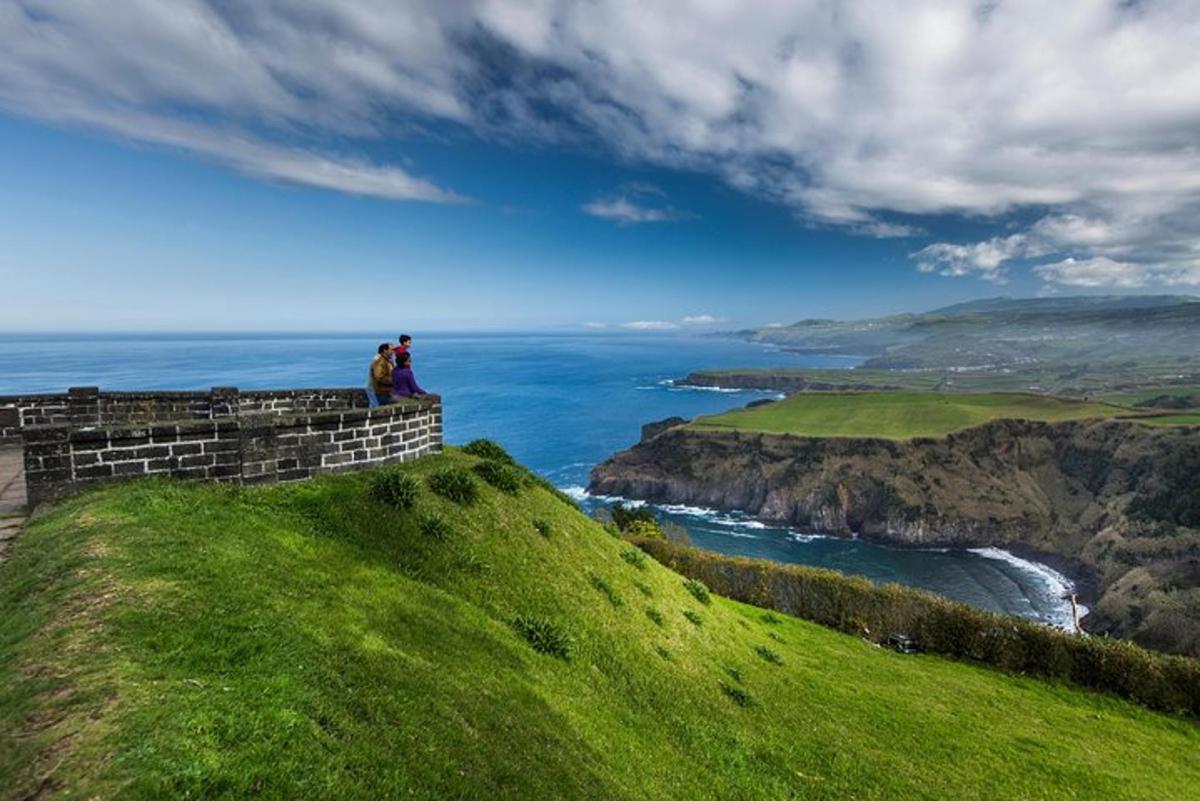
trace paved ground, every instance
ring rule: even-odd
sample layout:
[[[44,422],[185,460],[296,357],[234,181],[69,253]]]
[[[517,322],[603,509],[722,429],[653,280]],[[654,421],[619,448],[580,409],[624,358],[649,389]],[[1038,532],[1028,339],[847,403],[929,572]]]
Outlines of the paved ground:
[[[0,561],[12,539],[18,534],[25,521],[26,503],[26,487],[24,477],[22,450],[18,448],[0,446]]]

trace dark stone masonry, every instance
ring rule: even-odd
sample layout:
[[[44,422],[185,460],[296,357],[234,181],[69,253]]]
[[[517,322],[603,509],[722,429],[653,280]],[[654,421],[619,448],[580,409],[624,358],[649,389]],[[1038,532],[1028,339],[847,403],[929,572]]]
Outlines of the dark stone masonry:
[[[103,392],[93,388],[73,388],[64,394],[0,396],[0,441],[23,442],[26,485],[30,504],[63,496],[95,484],[151,475],[251,484],[299,480],[322,474],[410,460],[442,450],[441,400],[436,394],[368,410],[365,391],[353,389],[310,389],[244,392],[232,387],[213,388],[210,392]]]

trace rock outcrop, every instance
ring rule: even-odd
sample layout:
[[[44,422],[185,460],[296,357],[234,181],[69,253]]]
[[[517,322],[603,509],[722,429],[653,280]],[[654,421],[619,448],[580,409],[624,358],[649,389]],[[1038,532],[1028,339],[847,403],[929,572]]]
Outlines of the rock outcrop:
[[[997,421],[937,439],[894,440],[846,438],[817,438],[670,427],[594,468],[590,488],[594,493],[747,512],[763,520],[820,532],[910,546],[1001,546],[1055,555],[1096,578],[1100,592],[1085,625],[1161,649],[1200,655],[1200,427],[1156,427],[1125,421],[1030,422]]]

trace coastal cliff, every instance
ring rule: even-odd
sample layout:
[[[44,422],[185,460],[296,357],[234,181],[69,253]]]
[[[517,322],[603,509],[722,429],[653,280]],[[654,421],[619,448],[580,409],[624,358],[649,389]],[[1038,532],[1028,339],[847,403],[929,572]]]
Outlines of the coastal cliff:
[[[731,431],[699,431],[684,425],[646,431],[654,435],[594,468],[589,488],[592,493],[744,511],[765,521],[838,536],[853,536],[903,546],[998,546],[1055,555],[1096,580],[1099,594],[1085,623],[1090,630],[1112,633],[1163,650],[1200,655],[1200,463],[1200,427],[1147,426],[1127,421],[1081,421],[1057,423],[1000,420],[935,439],[816,438]]]

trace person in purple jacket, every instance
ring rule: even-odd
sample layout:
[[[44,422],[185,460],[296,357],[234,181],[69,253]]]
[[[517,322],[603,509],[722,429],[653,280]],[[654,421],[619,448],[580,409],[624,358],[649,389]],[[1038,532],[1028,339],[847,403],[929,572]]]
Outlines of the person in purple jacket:
[[[411,365],[411,356],[407,353],[398,353],[395,367],[392,374],[392,399],[407,398],[428,394],[416,382]]]

